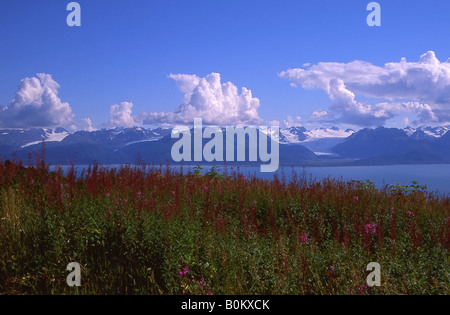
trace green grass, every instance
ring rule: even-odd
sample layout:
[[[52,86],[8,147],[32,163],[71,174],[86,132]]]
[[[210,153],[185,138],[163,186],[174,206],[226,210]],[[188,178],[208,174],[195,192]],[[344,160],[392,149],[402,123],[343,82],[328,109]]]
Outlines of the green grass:
[[[73,168],[65,175],[62,171],[50,172],[45,165],[25,168],[13,163],[0,163],[0,294],[284,294],[449,294],[450,198],[427,193],[421,185],[416,189],[377,189],[368,183],[346,182],[328,179],[320,182],[309,180],[302,174],[289,174],[294,180],[275,179],[270,181],[244,177],[234,170],[215,171],[203,176],[197,169],[186,176],[169,169],[141,166],[110,169],[96,165],[79,175]],[[68,287],[66,265],[78,261],[82,267],[82,287]],[[381,287],[366,287],[367,266],[371,261],[381,264]]]

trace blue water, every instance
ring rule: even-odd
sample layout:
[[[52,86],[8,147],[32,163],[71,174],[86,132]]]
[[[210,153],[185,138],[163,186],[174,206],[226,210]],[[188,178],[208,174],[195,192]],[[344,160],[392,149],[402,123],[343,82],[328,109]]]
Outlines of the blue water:
[[[328,167],[305,167],[306,177],[318,180],[330,177],[331,178],[346,180],[355,180],[362,181],[369,180],[374,183],[377,187],[382,188],[386,185],[392,185],[398,183],[402,185],[411,185],[413,180],[422,185],[426,185],[428,191],[444,194],[450,194],[450,165],[401,165],[379,166],[366,166]],[[241,173],[250,173],[261,178],[273,178],[273,174],[259,172],[259,168],[253,167],[241,167]],[[292,173],[292,167],[287,167],[282,170],[277,171],[279,177],[283,170],[287,181]],[[298,173],[304,172],[302,167],[295,167],[294,170]]]
[[[330,167],[305,167],[306,177],[309,181],[310,178],[320,180],[328,177],[343,180],[355,180],[362,181],[369,180],[374,183],[377,187],[382,188],[386,185],[392,185],[398,183],[402,185],[411,185],[412,181],[416,181],[421,185],[426,185],[429,192],[434,192],[442,194],[450,194],[450,164],[448,165],[401,165],[379,166],[354,166],[338,167],[334,166]],[[244,176],[254,175],[260,178],[267,179],[273,179],[274,173],[261,173],[259,167],[240,167],[240,171]],[[293,168],[291,167],[280,168],[277,172],[278,177],[280,180],[284,171],[286,181],[290,180]],[[303,167],[295,167],[294,170],[300,175],[303,171]],[[80,165],[76,167],[79,173],[88,166]],[[210,170],[211,166],[203,166],[203,173]],[[184,171],[190,170],[193,171],[194,167],[189,168],[185,166]],[[231,172],[231,167],[228,165],[228,172]],[[232,169],[236,172],[236,166]]]

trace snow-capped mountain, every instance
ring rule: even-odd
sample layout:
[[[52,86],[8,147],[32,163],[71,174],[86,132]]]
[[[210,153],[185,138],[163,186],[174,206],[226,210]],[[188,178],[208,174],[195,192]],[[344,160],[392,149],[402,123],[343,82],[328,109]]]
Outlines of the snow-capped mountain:
[[[446,134],[450,129],[450,126],[424,127],[424,126],[416,128],[414,128],[409,126],[403,129],[408,136],[413,138],[417,140],[424,139],[428,137],[437,138],[439,138]]]
[[[307,138],[305,134],[307,131],[307,129],[303,127],[297,126],[293,127],[292,127],[284,129],[280,129],[280,142],[283,143],[298,143],[303,141]]]
[[[385,163],[392,162],[401,163],[405,160],[418,163],[446,161],[450,155],[450,127],[421,127],[417,128],[407,127],[403,129],[390,128],[364,129],[357,132],[353,130],[334,127],[307,130],[304,126],[293,126],[293,127],[281,129],[277,139],[280,144],[280,158],[294,162],[301,157],[305,160],[311,160],[315,158],[331,159],[335,158],[358,159],[377,158],[377,163]],[[93,131],[79,131],[71,133],[62,128],[51,129],[45,128],[0,130],[0,156],[3,160],[13,158],[15,150],[18,158],[26,162],[30,152],[39,152],[44,139],[46,157],[50,163],[66,163],[70,160],[80,163],[92,163],[97,160],[112,164],[119,163],[133,163],[140,153],[146,153],[146,159],[161,159],[166,160],[170,153],[170,144],[177,140],[170,137],[171,129],[167,128],[148,129],[141,127],[105,129]],[[268,129],[268,134],[273,137],[273,129]]]
[[[303,127],[289,127],[291,128],[281,129],[280,132],[280,143],[301,143],[319,140],[322,139],[334,139],[339,138],[343,139],[348,137],[355,133],[355,131],[350,129],[340,129],[336,127],[324,128],[320,128],[309,130]]]
[[[414,128],[408,127],[403,129],[379,127],[375,129],[364,128],[348,138],[343,142],[332,148],[333,151],[343,158],[355,159],[363,161],[360,163],[379,164],[431,164],[450,163],[450,134],[447,127],[432,127]]]
[[[314,129],[307,132],[306,133],[307,141],[312,141],[322,139],[335,138],[339,138],[343,139],[348,137],[355,133],[355,131],[351,129],[340,129],[336,127],[332,127],[330,128],[324,128]]]
[[[128,128],[124,128],[104,129],[93,131],[78,131],[66,137],[62,142],[64,144],[89,143],[95,143],[114,148],[116,149],[130,145],[135,143],[151,141],[156,141],[170,134],[171,130],[167,128],[146,129],[141,127],[130,127]]]
[[[277,137],[275,134],[274,129],[269,127],[266,131],[260,130],[265,133],[266,133],[275,140],[282,144],[305,144],[306,142],[310,142],[318,140],[331,139],[344,139],[355,133],[355,131],[350,129],[345,129],[347,130],[336,128],[338,127],[322,128],[308,130],[304,127],[300,126],[294,126],[292,127],[279,129],[279,134]],[[226,132],[226,127],[221,127],[222,132]]]
[[[69,132],[62,128],[51,129],[47,128],[34,128],[32,129],[12,129],[0,130],[0,145],[3,146],[11,147],[16,150],[37,144],[41,144],[43,139],[47,142],[60,142],[69,135]]]
[[[43,129],[44,133],[44,134],[41,135],[42,139],[35,141],[30,142],[25,144],[20,147],[23,148],[37,144],[43,143],[42,142],[42,140],[45,140],[45,142],[60,142],[66,138],[69,134],[69,132],[62,128],[58,128],[54,130],[52,129]]]
[[[93,131],[78,131],[71,133],[62,128],[51,129],[47,128],[17,129],[0,130],[0,145],[5,149],[18,150],[22,149],[36,151],[36,145],[41,145],[43,140],[49,145],[57,143],[64,144],[89,143],[94,143],[116,148],[122,147],[136,143],[141,142],[158,140],[170,133],[170,129],[164,128],[159,128],[151,130],[139,127],[133,127],[131,128],[124,128],[104,129]]]

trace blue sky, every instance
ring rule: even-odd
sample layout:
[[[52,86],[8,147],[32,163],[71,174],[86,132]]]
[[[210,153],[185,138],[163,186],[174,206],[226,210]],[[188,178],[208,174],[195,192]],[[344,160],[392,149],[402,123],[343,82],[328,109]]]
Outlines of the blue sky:
[[[382,27],[369,27],[366,23],[368,1],[354,0],[277,1],[273,0],[162,0],[158,1],[138,0],[80,0],[82,27],[68,27],[66,5],[71,1],[53,0],[1,0],[0,5],[0,106],[8,106],[11,113],[0,112],[0,127],[20,127],[40,124],[38,119],[22,119],[25,108],[31,108],[34,117],[49,116],[50,105],[45,113],[15,97],[17,90],[27,94],[27,86],[19,86],[22,79],[35,77],[39,73],[51,74],[51,82],[57,82],[59,88],[51,88],[59,104],[55,113],[66,116],[64,120],[41,119],[42,124],[66,123],[81,128],[81,119],[89,117],[94,127],[131,122],[155,124],[189,122],[189,108],[199,109],[192,114],[204,115],[212,123],[267,123],[276,120],[283,123],[290,115],[295,123],[310,125],[374,126],[380,124],[397,126],[407,122],[419,124],[442,124],[448,122],[446,65],[439,64],[439,80],[428,82],[426,78],[430,76],[418,63],[423,54],[431,50],[442,64],[450,57],[450,2],[441,0],[419,1],[380,1]],[[213,95],[216,91],[213,85],[217,83],[231,82],[238,90],[238,98],[243,87],[251,91],[251,96],[235,106],[248,108],[254,106],[255,111],[247,112],[247,119],[240,119],[241,108],[234,115],[222,111],[235,104],[216,99],[207,104],[209,97],[193,89],[204,83]],[[390,93],[375,92],[379,79],[385,75],[385,63],[399,63],[402,57],[413,63],[401,81],[404,85],[419,71],[424,78],[394,94],[389,86],[384,86]],[[363,87],[350,76],[361,69],[379,73]],[[340,62],[339,74],[329,72],[326,62]],[[325,87],[308,75],[318,70],[320,77],[328,82]],[[365,61],[378,68],[374,69],[353,63],[356,59]],[[422,86],[435,83],[432,94],[420,90]],[[294,75],[279,75],[290,69],[304,69]],[[355,97],[348,100],[342,94],[354,93]],[[311,118],[312,113],[324,112],[321,117]],[[182,87],[187,83],[196,85],[187,90]],[[191,76],[169,78],[169,74]],[[416,102],[416,105],[400,105],[404,102]],[[330,86],[336,87],[336,93],[330,92]],[[227,120],[217,119],[230,114]],[[179,114],[172,115],[178,107]]]

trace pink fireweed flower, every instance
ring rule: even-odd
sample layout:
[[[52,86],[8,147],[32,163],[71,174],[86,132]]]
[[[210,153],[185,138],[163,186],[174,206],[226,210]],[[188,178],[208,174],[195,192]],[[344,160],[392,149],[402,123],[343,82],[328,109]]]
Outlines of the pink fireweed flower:
[[[353,196],[353,200],[356,204],[359,200],[359,197],[357,196]]]
[[[408,214],[410,217],[414,217],[415,216],[413,212],[409,211],[408,210]]]
[[[309,239],[306,233],[304,233],[299,236],[299,241],[302,243],[307,244],[309,243]]]
[[[209,192],[209,186],[205,186],[204,189],[205,192]]]
[[[331,271],[334,271],[335,270],[334,266],[330,265],[329,267]]]
[[[181,269],[179,271],[179,277],[182,278],[186,276],[189,272],[189,269],[187,265],[185,266]]]
[[[367,285],[363,285],[358,288],[358,293],[361,294],[366,294],[368,293],[368,289]]]
[[[365,235],[377,234],[376,233],[376,225],[373,223],[368,223],[370,224],[366,224],[365,229]]]
[[[206,295],[213,295],[213,293],[211,292],[207,292]]]

